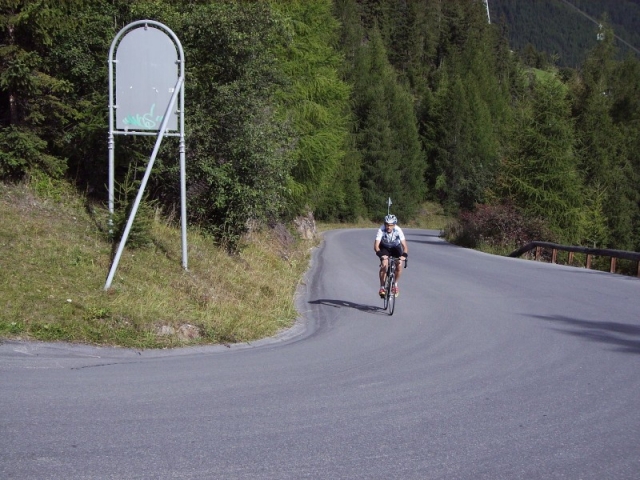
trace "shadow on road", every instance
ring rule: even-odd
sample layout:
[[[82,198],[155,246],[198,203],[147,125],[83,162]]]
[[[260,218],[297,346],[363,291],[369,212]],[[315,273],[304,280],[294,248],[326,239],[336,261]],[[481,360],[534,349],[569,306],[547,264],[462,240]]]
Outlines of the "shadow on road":
[[[432,240],[418,240],[408,235],[406,236],[408,244],[417,243],[421,244],[434,245],[443,247],[454,248],[464,248],[458,246],[442,240],[438,237],[432,237],[431,236]],[[427,237],[429,236],[424,236]]]
[[[414,243],[442,246],[445,247],[452,247],[461,248],[457,246],[448,242],[441,237],[439,233],[423,233],[405,232],[406,239],[409,244]]]
[[[416,233],[414,232],[409,229],[404,233],[408,236],[432,237],[437,238],[441,238],[441,233],[439,232],[434,231],[433,233]]]
[[[587,321],[558,315],[554,316],[549,316],[533,315],[532,317],[573,327],[575,329],[556,329],[557,331],[591,341],[616,346],[617,350],[625,353],[640,354],[640,325],[633,325],[616,322],[596,321]]]
[[[328,299],[319,299],[317,300],[309,301],[310,304],[319,305],[324,305],[331,306],[335,308],[350,308],[358,310],[366,313],[379,314],[386,313],[382,307],[368,305],[364,305],[342,300]]]

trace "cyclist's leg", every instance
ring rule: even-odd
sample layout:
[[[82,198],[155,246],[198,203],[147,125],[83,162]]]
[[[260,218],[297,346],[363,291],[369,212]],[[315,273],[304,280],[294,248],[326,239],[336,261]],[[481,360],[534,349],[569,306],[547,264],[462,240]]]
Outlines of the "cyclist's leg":
[[[398,296],[399,294],[399,284],[398,284],[400,276],[401,269],[400,262],[396,262],[396,267],[394,275],[394,284],[392,287],[392,292],[394,296]]]
[[[388,252],[384,248],[380,249],[380,258],[380,264],[379,277],[380,287],[379,294],[381,295],[383,294],[383,290],[385,286],[387,266],[388,266]]]
[[[387,256],[383,256],[380,258],[380,262],[381,260],[379,274],[380,286],[382,287],[384,286],[386,278],[386,274],[388,263],[388,258]]]
[[[390,253],[395,257],[399,259],[396,262],[395,276],[394,283],[394,294],[398,294],[398,283],[402,273],[402,261],[400,257],[403,252],[402,247],[398,246],[393,249]]]

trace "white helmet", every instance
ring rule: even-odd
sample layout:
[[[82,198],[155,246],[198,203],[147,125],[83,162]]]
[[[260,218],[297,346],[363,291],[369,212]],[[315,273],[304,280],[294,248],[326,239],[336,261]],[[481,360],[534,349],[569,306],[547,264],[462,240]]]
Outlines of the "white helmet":
[[[388,224],[397,224],[398,221],[396,216],[391,214],[390,214],[385,217],[385,223]]]

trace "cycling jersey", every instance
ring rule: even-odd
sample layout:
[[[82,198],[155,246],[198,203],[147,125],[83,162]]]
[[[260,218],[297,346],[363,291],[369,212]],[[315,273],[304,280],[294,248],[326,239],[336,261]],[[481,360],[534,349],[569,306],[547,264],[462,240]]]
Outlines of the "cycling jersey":
[[[381,246],[387,248],[395,247],[401,245],[401,242],[405,240],[405,237],[401,228],[396,225],[390,233],[386,232],[386,227],[383,225],[378,229],[376,237],[376,241],[380,241]]]

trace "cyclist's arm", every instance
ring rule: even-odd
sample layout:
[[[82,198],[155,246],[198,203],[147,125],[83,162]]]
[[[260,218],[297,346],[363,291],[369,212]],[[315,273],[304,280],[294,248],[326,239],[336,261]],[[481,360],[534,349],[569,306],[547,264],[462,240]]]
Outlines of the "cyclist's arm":
[[[374,243],[374,251],[377,253],[380,249],[380,240],[378,240],[376,239]]]
[[[408,256],[408,248],[407,243],[405,239],[404,239],[400,241],[403,248],[403,252],[407,254]]]

